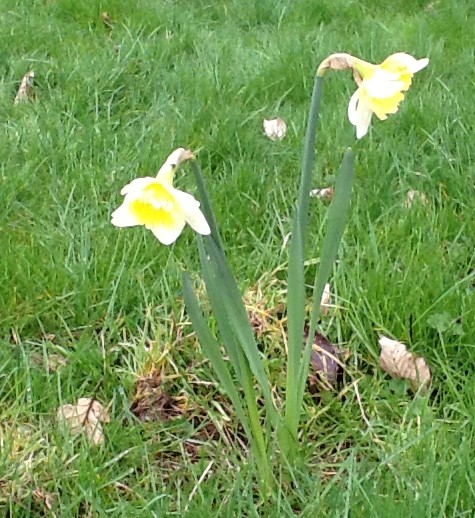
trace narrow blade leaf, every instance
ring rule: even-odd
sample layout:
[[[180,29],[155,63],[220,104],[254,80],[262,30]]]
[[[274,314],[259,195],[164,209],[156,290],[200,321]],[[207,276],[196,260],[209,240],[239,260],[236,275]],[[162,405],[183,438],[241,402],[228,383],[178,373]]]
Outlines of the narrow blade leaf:
[[[228,367],[226,363],[223,359],[220,347],[210,330],[202,313],[199,304],[192,287],[191,281],[188,274],[184,271],[183,276],[183,291],[186,307],[198,339],[205,355],[210,361],[219,381],[230,398],[235,408],[237,414],[246,431],[248,436],[252,441],[252,434],[248,424],[248,419],[244,411],[241,398],[238,392]]]
[[[313,290],[312,312],[310,321],[308,338],[300,370],[300,384],[299,397],[303,397],[303,392],[308,374],[309,362],[317,320],[320,310],[320,302],[326,282],[327,283],[337,256],[340,243],[349,218],[352,190],[355,172],[353,151],[349,148],[345,153],[335,187],[335,194],[329,209],[327,225],[327,229],[322,248],[320,263]]]
[[[221,250],[223,250],[222,241],[214,213],[208,193],[202,172],[198,163],[195,159],[191,164],[198,190],[203,212],[206,219],[211,229],[211,236]]]

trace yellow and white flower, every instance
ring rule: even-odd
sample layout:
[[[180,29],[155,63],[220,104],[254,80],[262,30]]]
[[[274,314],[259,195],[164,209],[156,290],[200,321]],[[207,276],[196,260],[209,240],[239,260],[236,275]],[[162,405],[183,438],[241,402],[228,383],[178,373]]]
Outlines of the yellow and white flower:
[[[374,65],[353,57],[351,62],[359,87],[350,100],[348,108],[348,116],[351,123],[356,127],[357,137],[359,139],[366,135],[372,118],[373,113],[381,120],[385,120],[389,114],[396,113],[400,103],[404,98],[403,92],[409,89],[414,74],[427,66],[429,60],[426,58],[418,60],[405,53],[397,53],[390,56],[380,65]]]
[[[210,234],[210,228],[200,208],[200,203],[191,195],[177,189],[173,186],[174,173],[181,162],[194,157],[191,152],[183,148],[179,148],[172,152],[160,169],[156,177],[147,177],[135,179],[123,188],[121,192],[125,197],[121,206],[112,213],[112,224],[118,227],[127,227],[141,225],[150,230],[160,242],[166,245],[172,244],[179,236],[187,223],[198,233],[204,235]]]

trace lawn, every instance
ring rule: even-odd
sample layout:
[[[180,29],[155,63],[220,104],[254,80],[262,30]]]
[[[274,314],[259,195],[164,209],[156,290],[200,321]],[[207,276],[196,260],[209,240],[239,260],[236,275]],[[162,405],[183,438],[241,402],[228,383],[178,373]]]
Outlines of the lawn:
[[[107,0],[3,0],[0,15],[0,244],[0,506],[8,516],[124,516],[255,517],[259,516],[446,517],[472,516],[475,511],[475,469],[472,461],[475,444],[475,296],[474,75],[475,7],[472,0],[359,0],[190,0]],[[290,480],[276,468],[279,489],[267,495],[258,490],[255,466],[248,461],[247,445],[232,408],[202,353],[184,309],[180,274],[186,268],[199,290],[199,258],[189,227],[171,248],[162,245],[145,228],[119,229],[110,224],[111,213],[121,204],[120,189],[136,177],[154,175],[171,151],[181,145],[195,151],[206,179],[231,267],[253,315],[267,315],[258,336],[278,398],[285,383],[285,351],[282,320],[291,216],[297,195],[304,134],[315,71],[321,61],[334,52],[347,52],[377,64],[398,50],[431,61],[416,77],[399,112],[384,122],[375,120],[368,135],[357,142],[346,109],[355,87],[350,72],[328,74],[317,142],[313,188],[332,186],[345,148],[351,145],[356,153],[356,177],[351,214],[331,281],[335,307],[321,319],[318,330],[346,351],[344,374],[333,389],[307,392],[300,440],[302,462]],[[402,341],[431,364],[432,382],[427,393],[414,393],[405,380],[393,379],[380,368],[378,337],[383,334]],[[73,437],[57,420],[58,406],[93,397],[106,407],[111,421],[104,424],[104,442],[94,447],[84,433]],[[312,197],[306,275],[310,285],[318,261],[328,203]],[[287,137],[274,143],[263,134],[262,120],[279,116],[288,122]],[[13,101],[24,73],[34,70],[36,99],[15,106]],[[198,196],[188,164],[177,173],[176,186]],[[407,194],[412,190],[425,195],[408,205]]]

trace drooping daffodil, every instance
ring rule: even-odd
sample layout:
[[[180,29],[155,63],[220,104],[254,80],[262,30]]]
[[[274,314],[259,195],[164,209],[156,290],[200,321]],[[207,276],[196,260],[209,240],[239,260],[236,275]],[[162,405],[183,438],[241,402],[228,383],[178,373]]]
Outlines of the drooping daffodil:
[[[192,195],[177,189],[173,185],[174,174],[181,162],[185,160],[194,158],[192,152],[183,148],[179,148],[171,153],[159,171],[156,177],[137,178],[123,188],[121,192],[125,197],[121,206],[112,213],[112,224],[118,227],[128,227],[142,225],[149,229],[162,244],[170,245],[178,238],[187,222],[195,232],[204,235],[210,234],[210,228],[200,208],[200,204]]]
[[[426,67],[429,61],[427,58],[418,60],[406,53],[397,53],[390,56],[379,65],[365,64],[356,68],[362,78],[358,88],[351,98],[348,108],[348,116],[351,123],[356,127],[357,137],[359,139],[366,135],[372,118],[373,113],[381,120],[385,120],[389,114],[393,114],[397,112],[400,103],[404,98],[403,92],[408,90],[412,82],[412,78],[415,73]]]
[[[390,56],[380,64],[376,65],[366,62],[348,54],[341,54],[330,55],[320,66],[318,72],[321,76],[329,69],[339,70],[352,69],[354,78],[358,85],[358,89],[351,97],[348,108],[348,116],[351,123],[355,126],[358,140],[367,134],[373,113],[381,120],[385,120],[389,114],[393,114],[397,112],[400,103],[404,98],[403,92],[408,90],[412,82],[413,75],[427,66],[429,62],[428,58],[416,59],[407,53],[397,53]]]

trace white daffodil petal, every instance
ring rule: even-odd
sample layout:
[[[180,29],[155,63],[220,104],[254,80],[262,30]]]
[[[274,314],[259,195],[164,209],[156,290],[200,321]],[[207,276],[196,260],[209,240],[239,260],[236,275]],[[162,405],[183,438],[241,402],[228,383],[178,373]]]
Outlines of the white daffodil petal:
[[[211,232],[209,225],[204,216],[201,210],[197,207],[192,208],[190,205],[190,210],[185,210],[185,219],[192,229],[196,232],[203,235],[209,235]]]
[[[429,59],[427,58],[422,58],[424,59],[417,60],[415,64],[411,68],[411,72],[415,73],[421,70],[426,67],[429,63]]]
[[[357,134],[357,139],[360,139],[367,134],[371,121],[373,112],[363,103],[360,98],[358,103],[356,111],[357,115],[357,122],[356,126]]]
[[[185,220],[179,222],[174,226],[167,226],[161,225],[153,227],[147,227],[152,231],[155,236],[161,243],[165,245],[169,245],[175,242],[182,232],[185,225]]]
[[[175,190],[174,193],[175,198],[177,199],[184,214],[184,218],[193,230],[203,235],[209,235],[211,232],[210,228],[200,208],[200,203],[191,195],[179,190]]]
[[[364,80],[361,87],[364,88],[370,97],[381,99],[389,98],[402,91],[405,87],[405,83],[398,79],[393,79],[381,74],[376,74],[370,79]]]
[[[349,120],[352,125],[356,126],[358,122],[357,115],[357,106],[359,99],[360,92],[358,88],[354,93],[351,98],[348,107],[348,116]]]
[[[137,219],[135,215],[130,211],[128,203],[123,203],[120,207],[113,212],[111,216],[111,223],[118,227],[128,227],[135,226],[140,224]]]
[[[429,62],[429,58],[425,58],[418,60],[412,56],[406,53],[401,52],[392,55],[387,58],[383,64],[390,62],[394,66],[404,67],[411,73],[415,73],[426,67]]]
[[[359,88],[352,96],[348,108],[348,116],[350,123],[356,126],[357,134],[357,138],[359,139],[366,135],[370,124],[373,112],[361,101]]]
[[[139,192],[152,183],[156,181],[156,179],[152,177],[144,177],[135,179],[124,187],[121,191],[121,195],[132,194],[135,192]]]

